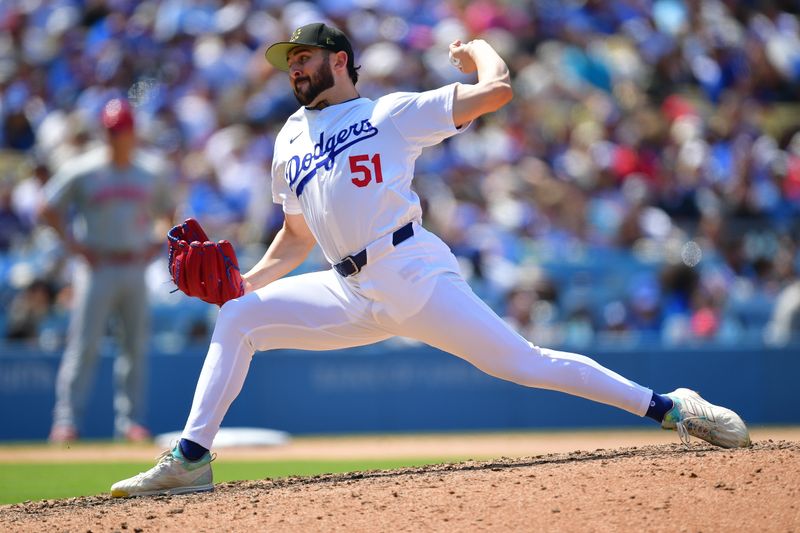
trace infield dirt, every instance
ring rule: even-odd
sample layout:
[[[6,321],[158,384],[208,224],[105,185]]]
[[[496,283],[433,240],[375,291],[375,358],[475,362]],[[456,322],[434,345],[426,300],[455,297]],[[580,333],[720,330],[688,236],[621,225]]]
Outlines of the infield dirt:
[[[678,443],[540,455],[522,458],[467,462],[406,469],[218,484],[214,493],[168,497],[113,499],[103,496],[34,502],[0,507],[0,531],[126,531],[137,532],[164,531],[622,531],[800,531],[800,442],[761,440],[748,449],[726,450],[696,443],[687,449]]]

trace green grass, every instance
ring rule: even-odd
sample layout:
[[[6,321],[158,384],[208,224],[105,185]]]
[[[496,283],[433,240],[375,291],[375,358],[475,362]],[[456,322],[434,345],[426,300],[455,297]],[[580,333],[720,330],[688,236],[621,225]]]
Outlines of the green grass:
[[[27,500],[58,499],[107,493],[114,482],[132,476],[153,466],[152,462],[126,462],[122,463],[55,463],[51,464],[33,463],[0,464],[0,504],[20,503]],[[214,462],[214,483],[236,480],[253,480],[297,475],[304,476],[319,474],[394,468],[440,463],[445,459],[378,459],[374,460],[335,460],[315,461],[311,460],[249,461]]]

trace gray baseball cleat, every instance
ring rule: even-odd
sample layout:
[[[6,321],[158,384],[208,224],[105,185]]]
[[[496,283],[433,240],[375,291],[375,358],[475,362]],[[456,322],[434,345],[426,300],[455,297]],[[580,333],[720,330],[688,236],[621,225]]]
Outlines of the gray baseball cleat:
[[[674,401],[674,407],[665,416],[662,423],[662,429],[676,429],[682,442],[688,446],[690,439],[690,435],[699,438],[717,446],[725,448],[748,447],[751,443],[748,430],[744,422],[736,413],[729,409],[714,405],[703,399],[697,392],[684,388],[680,388],[666,395]]]
[[[157,464],[149,470],[127,479],[115,483],[111,488],[111,497],[125,497],[159,495],[173,495],[209,491],[213,490],[213,477],[210,463],[215,459],[216,455],[208,452],[198,461],[192,462],[184,458],[177,443],[172,450],[168,450],[162,453]]]

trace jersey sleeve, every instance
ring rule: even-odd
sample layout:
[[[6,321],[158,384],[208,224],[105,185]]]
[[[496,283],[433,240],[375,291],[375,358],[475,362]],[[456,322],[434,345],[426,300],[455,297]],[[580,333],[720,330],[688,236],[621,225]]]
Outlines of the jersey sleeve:
[[[390,96],[391,100],[389,114],[392,121],[402,136],[410,143],[423,147],[431,146],[466,129],[468,124],[457,129],[453,121],[453,102],[457,83],[453,83],[434,90],[418,93],[396,93]]]
[[[301,214],[302,210],[299,202],[296,196],[289,187],[284,176],[285,162],[280,156],[280,137],[276,140],[272,168],[272,182],[271,186],[272,192],[273,202],[282,205],[284,213],[292,215]]]

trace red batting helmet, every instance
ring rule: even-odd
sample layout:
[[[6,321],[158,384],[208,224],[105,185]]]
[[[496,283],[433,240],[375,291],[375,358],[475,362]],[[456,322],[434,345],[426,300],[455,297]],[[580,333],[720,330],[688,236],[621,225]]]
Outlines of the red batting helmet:
[[[101,119],[103,126],[108,130],[115,133],[120,131],[131,130],[134,126],[134,121],[132,109],[128,101],[124,99],[115,98],[108,101],[104,107],[102,112]]]

